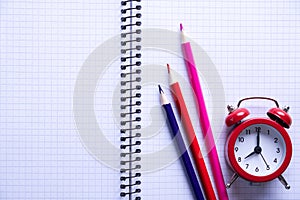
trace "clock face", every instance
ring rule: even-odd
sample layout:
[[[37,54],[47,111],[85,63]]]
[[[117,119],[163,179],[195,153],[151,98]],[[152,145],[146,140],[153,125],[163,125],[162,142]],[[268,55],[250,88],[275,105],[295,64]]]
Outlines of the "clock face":
[[[292,146],[290,138],[284,128],[277,123],[269,119],[263,118],[253,118],[255,119],[250,119],[243,122],[235,128],[229,136],[226,147],[227,147],[227,153],[228,160],[234,171],[236,171],[238,175],[247,180],[254,182],[263,182],[272,180],[282,174],[288,166],[290,162],[292,154]]]
[[[279,132],[273,127],[269,125],[263,124],[254,124],[242,130],[235,142],[234,148],[234,152],[235,158],[238,162],[239,166],[246,172],[255,176],[264,176],[269,175],[275,172],[282,164],[284,160],[286,152],[286,145],[283,138]]]

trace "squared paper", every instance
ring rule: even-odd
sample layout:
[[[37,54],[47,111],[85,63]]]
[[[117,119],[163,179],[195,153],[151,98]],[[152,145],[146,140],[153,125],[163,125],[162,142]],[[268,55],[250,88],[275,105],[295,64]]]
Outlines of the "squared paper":
[[[120,192],[119,154],[117,153],[120,145],[119,102],[120,65],[119,40],[109,40],[120,35],[120,1],[77,1],[73,0],[57,1],[0,1],[0,177],[0,199],[118,199]],[[300,119],[299,93],[300,77],[299,35],[300,3],[294,0],[258,1],[235,0],[225,1],[180,1],[154,0],[142,2],[142,29],[155,29],[156,33],[143,39],[147,48],[142,49],[143,76],[142,105],[142,126],[144,131],[142,141],[142,167],[143,171],[141,179],[142,199],[193,199],[192,193],[183,169],[172,145],[171,137],[159,103],[157,84],[161,84],[171,100],[165,66],[168,62],[181,79],[181,85],[202,151],[206,153],[194,103],[183,61],[181,55],[173,52],[180,52],[179,24],[183,23],[187,36],[202,49],[213,64],[223,85],[213,85],[214,71],[199,69],[199,73],[210,119],[214,124],[213,129],[225,180],[229,182],[232,172],[226,163],[224,155],[224,149],[227,133],[223,120],[227,116],[226,105],[231,104],[235,105],[240,98],[251,96],[265,96],[275,98],[281,106],[289,105],[293,124],[288,131],[293,143],[293,155],[290,165],[283,174],[292,188],[286,191],[277,179],[260,185],[252,185],[239,178],[228,191],[230,199],[300,199],[300,193],[297,189],[300,183],[299,164],[299,137],[297,133]],[[75,119],[74,106],[74,90],[84,64],[96,49],[104,46],[108,50],[116,53],[97,81],[92,95],[94,112],[97,126],[93,123],[91,118],[84,119],[90,130],[97,136],[98,126],[115,151],[105,154],[106,161],[102,160],[89,149],[89,145],[102,146],[108,144],[104,141],[94,144],[87,144],[83,141]],[[225,99],[219,101],[214,98],[212,89],[222,87]],[[178,39],[161,41],[161,34],[169,31],[178,35]],[[151,48],[149,41],[163,45],[166,49]],[[271,105],[266,103],[258,114],[264,114]],[[88,97],[80,96],[81,103],[90,102]],[[164,153],[155,159],[154,155],[161,150]],[[211,169],[206,155],[205,160],[211,175]],[[196,58],[200,52],[194,52]],[[171,158],[170,163],[164,161]],[[97,59],[102,59],[101,54]]]

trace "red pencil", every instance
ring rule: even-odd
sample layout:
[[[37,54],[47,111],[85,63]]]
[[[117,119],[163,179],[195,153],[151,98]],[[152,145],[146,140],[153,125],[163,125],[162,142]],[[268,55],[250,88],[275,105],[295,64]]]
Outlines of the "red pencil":
[[[196,165],[197,170],[206,198],[207,199],[211,200],[215,200],[216,198],[210,178],[205,164],[197,138],[190,118],[188,112],[178,81],[175,81],[171,71],[170,68],[169,64],[167,64],[171,89],[173,98],[176,104],[176,107],[181,117],[182,123],[189,142],[191,144],[190,147],[194,161]]]

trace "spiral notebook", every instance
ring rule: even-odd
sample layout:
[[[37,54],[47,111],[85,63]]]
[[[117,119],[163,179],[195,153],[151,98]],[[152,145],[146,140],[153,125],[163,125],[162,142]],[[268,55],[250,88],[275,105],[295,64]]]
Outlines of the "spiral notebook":
[[[92,0],[38,1],[19,0],[15,1],[1,1],[0,6],[0,156],[0,199],[193,199],[193,193],[179,159],[159,101],[158,84],[162,85],[167,96],[172,99],[169,89],[166,64],[169,63],[180,82],[184,97],[210,174],[213,168],[208,161],[194,103],[193,96],[183,62],[180,44],[179,24],[183,23],[193,48],[206,102],[212,125],[225,181],[229,181],[233,173],[226,163],[224,156],[224,147],[228,131],[224,125],[227,104],[236,104],[240,98],[250,96],[266,96],[275,98],[281,105],[289,105],[293,123],[289,131],[294,149],[291,163],[284,175],[291,187],[288,191],[276,180],[256,186],[239,178],[228,191],[230,199],[300,199],[300,192],[296,190],[299,183],[299,136],[297,132],[300,118],[299,95],[300,76],[299,65],[300,4],[296,1],[248,1],[232,0],[228,1],[130,0],[97,1]],[[257,113],[264,115],[264,108]]]

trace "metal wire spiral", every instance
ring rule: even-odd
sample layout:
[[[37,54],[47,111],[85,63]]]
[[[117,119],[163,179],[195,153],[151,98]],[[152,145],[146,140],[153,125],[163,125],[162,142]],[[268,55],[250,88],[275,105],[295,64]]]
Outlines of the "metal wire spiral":
[[[140,162],[142,158],[138,155],[142,152],[140,147],[141,143],[140,139],[141,135],[140,131],[141,127],[140,123],[141,119],[140,115],[141,111],[141,100],[140,102],[141,94],[141,55],[141,22],[140,20],[142,15],[140,13],[141,8],[140,1],[142,0],[125,0],[127,1],[121,1],[122,10],[121,8],[121,64],[121,91],[120,89],[121,97],[121,115],[120,113],[121,121],[121,138],[120,136],[121,143],[120,147],[121,151],[120,155],[121,161],[120,160],[121,169],[120,171],[121,175],[120,180],[121,182],[120,187],[121,191],[120,196],[130,199],[140,200],[141,199],[140,195],[141,191],[140,187],[141,183],[140,179],[141,175],[140,171],[141,167]]]

